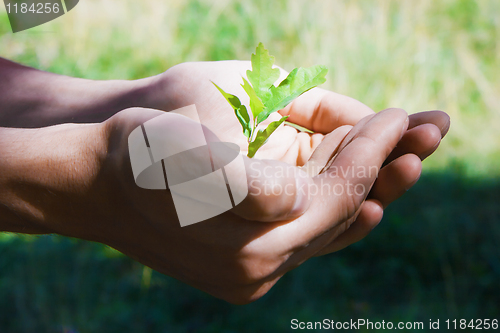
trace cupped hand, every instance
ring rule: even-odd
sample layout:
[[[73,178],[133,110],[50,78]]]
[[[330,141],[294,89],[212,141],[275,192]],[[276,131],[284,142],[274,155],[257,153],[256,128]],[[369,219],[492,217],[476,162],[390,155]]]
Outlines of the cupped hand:
[[[411,184],[404,174],[394,176],[387,172],[388,183],[402,177],[400,183],[392,193],[380,195],[381,200],[366,197],[379,186],[375,182],[379,169],[393,152],[398,142],[404,142],[404,136],[412,132],[408,128],[410,121],[403,110],[389,109],[377,114],[368,115],[358,122],[338,144],[331,134],[325,137],[309,162],[324,166],[320,174],[307,174],[314,169],[305,164],[303,171],[294,165],[277,160],[245,159],[250,194],[244,202],[232,210],[208,220],[185,227],[180,227],[169,191],[145,190],[137,187],[133,181],[128,152],[127,137],[134,128],[151,119],[164,114],[160,111],[144,109],[129,109],[118,114],[104,123],[108,146],[108,157],[102,169],[113,175],[116,195],[108,205],[114,223],[107,223],[101,218],[90,219],[99,226],[100,232],[90,239],[105,243],[160,272],[174,277],[204,291],[233,303],[245,303],[256,300],[267,292],[283,274],[296,267],[312,256],[333,251],[354,241],[362,234],[363,227],[352,233],[356,224],[368,225],[381,217],[383,208],[388,203],[382,198],[397,195],[401,184]],[[194,126],[191,120],[171,114],[170,121],[164,130],[174,132]],[[400,170],[405,163],[415,163],[416,155],[403,153],[385,166],[388,170]],[[364,168],[364,174],[352,173],[341,174],[337,171],[353,166]],[[207,127],[204,131],[214,140],[220,139]],[[272,194],[284,188],[288,189],[287,193],[279,195]],[[281,172],[279,177],[274,176],[274,171]],[[413,155],[411,162],[403,160]],[[418,144],[415,150],[422,148]]]
[[[145,109],[130,109],[119,113],[103,124],[106,132],[108,157],[101,168],[113,181],[101,177],[103,186],[114,183],[115,189],[105,191],[117,193],[106,204],[109,216],[114,217],[111,223],[99,215],[88,219],[90,229],[99,230],[92,239],[105,243],[160,272],[174,277],[206,292],[234,303],[245,303],[255,300],[267,292],[283,274],[325,249],[348,229],[360,214],[376,214],[382,209],[376,200],[365,201],[380,167],[400,140],[408,125],[407,113],[399,109],[389,109],[366,118],[353,127],[347,139],[321,173],[312,177],[297,167],[281,161],[244,158],[248,181],[244,178],[244,186],[248,186],[249,194],[242,204],[232,210],[207,220],[185,227],[179,225],[170,191],[143,189],[134,184],[127,139],[131,131],[147,121],[162,115],[160,111]],[[167,114],[161,130],[179,135],[190,132],[190,126],[198,126],[187,118],[173,114]],[[205,127],[206,137],[215,142],[218,138]],[[355,173],[338,171],[353,166],[357,168]],[[321,162],[321,157],[314,156],[315,161]],[[357,172],[364,169],[363,176]]]
[[[272,134],[269,140],[256,154],[255,158],[282,161],[294,166],[303,167],[311,175],[315,175],[338,151],[352,127],[363,119],[375,114],[370,108],[355,99],[319,88],[314,88],[295,100],[278,114],[271,115],[267,122],[277,120],[283,115],[289,115],[288,121],[310,129],[314,134],[300,132],[289,126],[282,126]],[[247,148],[247,142],[232,109],[210,81],[214,82],[228,92],[241,97],[247,96],[241,86],[242,78],[251,67],[249,61],[220,61],[218,62],[199,62],[179,64],[156,78],[151,90],[155,108],[168,111],[191,104],[195,104],[200,114],[200,120],[206,126],[221,140],[237,143],[244,152]],[[370,200],[362,210],[357,221],[353,227],[321,254],[332,252],[343,248],[365,237],[382,219],[382,210],[408,190],[418,180],[421,170],[421,161],[434,152],[449,129],[450,121],[446,113],[439,111],[429,111],[410,115],[408,129],[386,160],[377,180],[368,196]],[[267,220],[269,215],[282,219],[282,213],[270,214],[268,209],[264,215],[252,217],[261,220]],[[280,80],[285,78],[287,74],[282,68]],[[263,201],[277,207],[274,202],[264,199]]]

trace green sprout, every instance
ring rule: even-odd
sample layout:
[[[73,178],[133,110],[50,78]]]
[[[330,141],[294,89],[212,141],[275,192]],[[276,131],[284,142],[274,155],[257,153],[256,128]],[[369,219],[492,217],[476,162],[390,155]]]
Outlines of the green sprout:
[[[242,104],[237,96],[227,93],[218,86],[212,82],[225,98],[234,110],[235,114],[241,125],[248,142],[248,157],[253,157],[259,148],[267,142],[270,136],[289,116],[284,116],[280,119],[272,122],[265,128],[259,128],[260,124],[266,120],[271,114],[282,109],[303,93],[325,82],[328,69],[324,66],[318,65],[307,68],[294,68],[278,86],[273,85],[281,74],[279,68],[272,68],[275,60],[264,47],[260,42],[251,58],[252,70],[247,70],[248,81],[244,77],[242,86],[250,99],[251,118],[246,106]],[[289,125],[301,131],[310,131],[298,125],[286,122]]]

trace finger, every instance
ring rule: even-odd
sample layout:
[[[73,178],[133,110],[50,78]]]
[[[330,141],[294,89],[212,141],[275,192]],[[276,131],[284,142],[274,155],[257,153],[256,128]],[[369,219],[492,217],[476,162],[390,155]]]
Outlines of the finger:
[[[368,200],[363,203],[361,208],[353,218],[345,221],[342,226],[334,228],[314,239],[305,246],[299,247],[298,250],[291,254],[287,261],[276,271],[279,276],[295,268],[311,257],[324,255],[341,249],[366,237],[373,228],[381,221],[383,214],[383,210],[380,203],[375,200]]]
[[[363,237],[367,234],[366,225],[373,226],[381,220],[381,202],[375,209],[368,204],[366,212],[361,208],[383,162],[394,148],[408,127],[408,116],[404,110],[398,109],[388,109],[378,113],[363,124],[356,125],[352,131],[357,133],[341,151],[336,155],[332,165],[328,170],[314,178],[316,190],[321,192],[315,194],[308,210],[298,219],[285,225],[280,226],[281,237],[287,240],[284,252],[289,258],[280,268],[279,272],[285,272],[295,267],[322,249],[343,231],[342,224],[346,226],[355,219],[360,220],[361,231],[355,232],[351,231],[354,235],[345,244]],[[366,172],[350,172],[348,167],[362,167]],[[331,192],[338,184],[343,190],[339,193]],[[363,191],[351,191],[359,185],[363,187]],[[368,218],[359,218],[360,214],[367,214]],[[369,172],[373,166],[377,172]],[[350,194],[348,190],[349,183],[351,190]]]
[[[301,167],[305,165],[314,151],[324,139],[325,135],[318,133],[311,134],[304,132],[297,132],[297,130],[285,125],[280,132],[280,142],[271,142],[269,146],[269,150],[268,154],[270,159],[276,159],[275,156],[279,156],[279,150],[283,148],[286,152],[279,159],[280,161]],[[289,138],[290,146],[282,145],[282,143],[287,141],[287,134]],[[286,133],[285,130],[291,130],[293,133]],[[275,147],[271,147],[274,143]]]
[[[379,175],[372,188],[369,195],[369,198],[375,199],[381,203],[384,208],[401,196],[418,181],[421,173],[422,167],[421,161],[418,156],[411,154],[407,154],[398,158],[380,170]]]
[[[352,98],[339,94],[319,88],[314,88],[300,96],[279,113],[283,115],[289,115],[288,121],[292,122],[316,132],[326,134],[343,125],[349,125],[353,126],[360,120],[365,117],[375,113],[369,107],[358,101]]]
[[[283,249],[279,251],[289,258],[276,270],[276,274],[281,274],[292,269],[319,251],[343,230],[340,226],[344,223],[347,227],[349,222],[357,218],[356,214],[361,212],[360,208],[366,197],[368,191],[349,193],[345,191],[340,194],[323,192],[322,181],[330,189],[335,189],[337,184],[346,189],[348,184],[351,183],[351,188],[360,185],[368,190],[375,180],[377,173],[367,173],[363,174],[347,172],[346,174],[338,175],[333,174],[334,168],[345,169],[349,166],[360,166],[366,170],[373,166],[378,171],[383,162],[394,148],[408,126],[408,117],[405,111],[398,109],[388,109],[380,112],[364,124],[358,134],[342,151],[338,153],[332,165],[326,172],[314,177],[314,187],[322,193],[307,193],[313,198],[309,207],[303,215],[293,221],[279,226],[279,236],[277,241]]]
[[[363,130],[365,125],[376,115],[374,113],[373,115],[369,115],[363,118],[351,129],[342,142],[339,148],[338,149],[338,153],[342,151],[347,145],[351,143],[353,139],[357,137],[362,130]],[[331,164],[334,161],[330,161],[330,166]]]
[[[423,160],[435,151],[439,145],[441,139],[445,136],[449,129],[450,125],[450,119],[448,115],[441,111],[427,111],[410,115],[408,130],[403,137],[401,141],[393,152],[384,164],[387,164],[393,160],[407,153],[413,153],[419,156]],[[436,128],[432,127],[433,124]]]
[[[435,151],[441,142],[441,132],[437,126],[433,124],[422,124],[410,129],[405,133],[395,149],[393,150],[384,164],[387,164],[399,157],[408,153],[412,153],[418,156],[422,160],[423,160]]]
[[[337,152],[340,145],[346,136],[352,128],[352,126],[346,125],[338,128],[333,131],[325,136],[322,141],[314,151],[307,163],[301,169],[306,172],[311,178],[317,175],[322,171]]]
[[[417,182],[421,172],[421,161],[416,155],[408,154],[397,159],[381,170],[377,179],[369,195],[370,199],[364,202],[362,206],[361,211],[355,222],[342,234],[329,245],[315,255],[323,255],[340,250],[358,241],[367,236],[372,229],[379,223],[383,215],[383,209],[390,203],[398,198]]]
[[[409,116],[409,124],[408,128],[411,129],[420,125],[427,124],[432,124],[436,125],[439,129],[441,133],[441,137],[444,137],[447,133],[450,127],[450,117],[444,112],[436,110],[428,111],[416,113]]]
[[[310,176],[314,176],[328,169],[333,162],[335,156],[356,137],[363,128],[363,126],[375,115],[369,115],[360,120],[355,127],[348,125],[341,126],[326,136],[321,148],[311,156],[311,162],[306,170]]]
[[[298,168],[279,161],[269,160],[261,160],[244,157],[248,186],[248,194],[244,200],[232,210],[232,212],[248,220],[262,221],[267,222],[289,220],[296,218],[303,214],[309,206],[311,197],[309,193],[310,184],[312,184],[312,179],[303,171]]]
[[[310,242],[336,226],[353,218],[360,208],[377,176],[381,165],[400,139],[408,124],[408,117],[405,111],[398,109],[387,109],[376,114],[359,129],[357,124],[354,129],[358,133],[344,149],[338,153],[329,169],[314,178],[314,183],[310,190],[310,194],[313,199],[309,208],[300,218],[282,229],[292,248],[291,251],[295,251],[294,246]]]
[[[383,216],[383,208],[381,203],[376,200],[371,199],[364,202],[360,213],[355,222],[351,224],[349,228],[321,250],[314,255],[316,256],[320,256],[338,251],[365,238],[380,222]]]
[[[370,118],[359,130],[352,129],[356,134],[337,155],[330,169],[326,171],[324,177],[321,175],[317,177],[327,178],[333,174],[333,181],[340,181],[345,185],[351,183],[353,188],[359,185],[360,188],[369,189],[378,175],[372,170],[379,170],[383,162],[394,148],[407,128],[408,122],[408,117],[405,111],[400,109],[387,109]],[[349,212],[353,213],[358,209],[368,193],[366,190],[358,194],[355,190],[351,195],[344,195],[337,198],[337,202],[340,206],[339,209],[344,209],[344,213]],[[360,168],[365,172],[343,172],[339,176],[338,171],[343,169],[346,171],[348,167],[354,168],[354,166]],[[342,219],[347,219],[350,217],[347,213]]]

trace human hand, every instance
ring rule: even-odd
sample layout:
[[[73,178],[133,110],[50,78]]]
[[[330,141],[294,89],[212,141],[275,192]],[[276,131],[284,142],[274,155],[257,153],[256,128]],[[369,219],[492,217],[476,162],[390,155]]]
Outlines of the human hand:
[[[100,189],[98,193],[108,193],[103,203],[95,202],[96,207],[92,210],[78,210],[79,214],[85,215],[85,230],[92,230],[93,234],[82,234],[80,229],[70,229],[61,233],[105,243],[158,271],[177,278],[211,294],[235,303],[243,303],[254,300],[263,295],[285,273],[324,248],[348,227],[359,212],[368,191],[356,195],[310,194],[310,202],[302,208],[306,212],[296,211],[284,221],[267,223],[248,220],[255,209],[262,209],[259,214],[266,214],[265,202],[275,201],[273,214],[280,210],[288,214],[291,202],[250,194],[243,207],[191,226],[181,228],[177,221],[171,197],[167,191],[144,190],[135,185],[129,161],[127,139],[131,131],[148,120],[162,114],[158,111],[142,109],[131,109],[120,113],[103,124],[107,139],[107,157],[100,169],[102,175],[93,187]],[[406,127],[407,114],[400,110],[395,109],[382,112],[354,128],[355,137],[336,157],[332,166],[340,167],[353,164],[368,168],[372,166],[379,167],[399,140]],[[266,168],[297,168],[278,161],[262,161],[244,157],[249,179],[262,180],[256,185],[248,187],[250,191],[264,183],[262,178],[270,177],[274,187],[296,186],[296,179],[290,171],[291,176],[273,180],[272,172],[259,172]],[[320,186],[324,183],[331,187],[347,186],[346,179],[354,185],[360,184],[368,190],[376,177],[375,173],[362,177],[340,177],[329,175],[328,171],[306,182]],[[172,113],[169,125],[162,130],[189,134],[190,121]],[[270,219],[281,219],[284,217],[273,215]]]
[[[84,220],[93,221],[86,228],[100,231],[89,239],[105,243],[162,273],[167,274],[218,297],[234,303],[245,303],[255,300],[267,292],[281,276],[314,255],[331,250],[332,245],[350,230],[349,226],[357,219],[356,224],[362,218],[369,220],[371,215],[380,215],[383,205],[375,199],[364,200],[376,177],[375,172],[361,177],[356,175],[341,177],[330,171],[335,167],[339,168],[354,165],[366,168],[374,167],[378,170],[407,130],[408,122],[406,113],[397,109],[390,109],[365,119],[357,124],[343,143],[328,170],[312,179],[302,176],[309,185],[318,186],[325,184],[331,188],[361,185],[365,190],[358,194],[308,193],[308,200],[297,212],[289,212],[299,194],[287,196],[261,196],[252,191],[265,183],[266,173],[262,172],[263,168],[285,168],[294,169],[289,177],[271,178],[271,188],[290,186],[297,191],[296,175],[300,176],[297,168],[279,161],[251,159],[244,157],[250,182],[257,180],[257,185],[249,186],[250,195],[241,205],[230,211],[211,219],[181,229],[176,219],[172,199],[167,191],[154,191],[141,189],[134,184],[129,162],[127,139],[129,133],[139,125],[163,113],[158,111],[142,109],[130,109],[116,115],[105,123],[108,140],[108,158],[102,168],[114,176],[112,182],[104,182],[115,186],[106,193],[114,193],[112,201],[104,205],[108,217],[90,216]],[[190,121],[171,114],[171,123],[162,130],[189,134]],[[313,156],[314,160],[321,164],[321,156]],[[260,222],[251,220],[265,220],[271,223]],[[206,129],[214,141],[215,136]]]

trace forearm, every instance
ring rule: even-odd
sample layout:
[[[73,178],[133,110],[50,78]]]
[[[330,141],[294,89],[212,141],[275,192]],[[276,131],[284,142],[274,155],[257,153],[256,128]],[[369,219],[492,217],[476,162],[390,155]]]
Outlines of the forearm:
[[[133,106],[144,107],[150,107],[149,92],[154,78],[131,81],[122,80],[98,81],[75,78],[50,73],[23,66],[4,59],[0,58],[0,126],[7,127],[20,127],[25,128],[46,126],[68,122],[78,123],[89,122],[101,122],[119,111]]]

